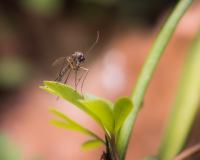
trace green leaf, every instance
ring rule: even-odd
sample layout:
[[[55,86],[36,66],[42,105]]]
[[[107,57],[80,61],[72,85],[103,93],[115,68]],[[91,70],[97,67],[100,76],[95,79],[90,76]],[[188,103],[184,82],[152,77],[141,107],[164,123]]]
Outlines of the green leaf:
[[[117,135],[117,133],[123,124],[129,114],[132,110],[133,108],[133,104],[131,100],[127,97],[123,97],[123,98],[118,99],[115,104],[114,106],[114,110],[113,113],[114,111],[115,127],[115,132]]]
[[[180,0],[171,14],[157,37],[157,38],[144,65],[143,66],[142,70],[138,78],[131,97],[133,100],[134,104],[134,108],[133,112],[130,113],[127,119],[124,124],[120,130],[118,141],[117,148],[119,152],[120,160],[124,160],[127,148],[130,138],[132,130],[136,121],[136,119],[140,110],[141,109],[145,94],[149,85],[150,81],[151,80],[163,53],[169,42],[180,20],[190,5],[192,4],[193,0]]]
[[[92,100],[80,100],[81,103],[92,113],[93,117],[104,129],[108,134],[113,133],[114,125],[114,119],[112,109],[111,109],[112,107],[109,102],[99,99],[94,99]]]
[[[57,96],[64,99],[78,107],[82,110],[88,113],[88,114],[92,114],[87,112],[89,111],[81,104],[79,100],[88,100],[99,99],[99,98],[93,95],[89,94],[84,95],[84,97],[79,93],[76,91],[71,87],[65,84],[60,83],[53,81],[44,81],[44,86],[40,86],[40,88],[48,92],[53,95]]]
[[[55,120],[51,120],[51,123],[56,126],[60,128],[70,129],[71,130],[78,131],[87,135],[88,135],[88,132],[81,127],[78,126],[74,124],[61,121]]]
[[[79,106],[81,104],[77,101],[80,99],[83,99],[83,97],[77,92],[72,88],[69,86],[65,84],[60,83],[52,81],[44,81],[44,86],[40,87],[41,88],[50,93],[66,100],[70,102],[75,105]]]
[[[94,140],[89,140],[85,142],[82,144],[82,148],[87,150],[90,149],[96,148],[102,146],[100,145],[105,144],[103,143],[97,139],[92,139]]]
[[[169,120],[162,142],[160,147],[159,156],[160,159],[165,160],[174,159],[176,156],[183,148],[187,142],[188,137],[191,131],[195,118],[197,115],[199,110],[200,100],[200,45],[200,29],[197,37],[193,43],[189,52],[185,60],[186,60],[184,68],[177,95]]]
[[[77,107],[85,112],[90,115],[92,114],[87,110],[88,109],[83,106],[85,105],[83,105],[78,101],[81,99],[83,99],[83,96],[77,92],[72,88],[69,86],[65,84],[60,83],[52,81],[44,81],[44,86],[40,86],[40,88],[54,95],[64,99],[73,104]]]
[[[107,124],[104,128],[104,122],[103,124],[100,117],[96,115],[100,114],[95,112],[97,111],[95,111],[87,105],[86,105],[82,102],[79,100],[87,101],[87,102],[91,101],[93,102],[97,101],[102,101],[104,100],[99,100],[99,98],[94,96],[88,95],[86,95],[85,100],[80,94],[70,87],[64,84],[52,81],[45,81],[44,84],[46,86],[41,86],[40,88],[50,93],[66,100],[70,102],[85,112],[89,115],[96,121],[102,125],[104,129],[105,128],[109,128],[109,132],[110,131],[110,127],[106,127],[108,126]],[[105,107],[103,108],[107,108],[111,107],[111,102],[105,102],[100,104],[104,104],[100,107],[101,109],[103,105]],[[112,112],[111,109],[107,109],[105,110],[110,110],[107,112]],[[98,109],[95,107],[94,107],[94,108]],[[94,105],[93,103],[92,105]]]
[[[51,123],[58,127],[63,128],[64,128],[80,132],[87,135],[91,136],[99,140],[104,143],[104,141],[97,135],[91,131],[82,126],[73,120],[68,117],[64,114],[54,109],[51,109],[50,111],[63,120],[65,121],[52,120]]]
[[[111,110],[113,109],[113,103],[110,101],[106,99],[102,99],[102,98],[95,95],[89,94],[91,93],[88,93],[84,94],[84,99],[85,101],[94,100],[98,100],[105,101],[108,105]]]

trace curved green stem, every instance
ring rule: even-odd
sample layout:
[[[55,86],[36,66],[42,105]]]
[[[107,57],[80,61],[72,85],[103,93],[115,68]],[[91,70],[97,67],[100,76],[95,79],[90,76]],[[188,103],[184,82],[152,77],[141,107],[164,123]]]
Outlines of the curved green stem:
[[[174,159],[175,156],[181,151],[184,146],[192,127],[199,108],[200,100],[200,75],[199,77],[200,69],[200,31],[196,40],[195,40],[187,57],[186,58],[186,63],[184,69],[183,74],[179,88],[175,103],[172,109],[172,112],[170,116],[168,125],[166,129],[164,137],[160,147],[159,156],[160,160],[169,160]]]
[[[180,0],[180,1],[174,10],[159,34],[148,57],[144,65],[136,85],[133,93],[131,97],[134,103],[134,109],[130,114],[128,118],[123,126],[119,135],[119,138],[117,144],[117,148],[120,156],[120,160],[124,160],[128,144],[132,130],[134,124],[139,111],[142,105],[143,99],[150,81],[156,68],[161,56],[163,53],[176,28],[177,25],[181,18],[184,14],[193,1],[194,0]]]

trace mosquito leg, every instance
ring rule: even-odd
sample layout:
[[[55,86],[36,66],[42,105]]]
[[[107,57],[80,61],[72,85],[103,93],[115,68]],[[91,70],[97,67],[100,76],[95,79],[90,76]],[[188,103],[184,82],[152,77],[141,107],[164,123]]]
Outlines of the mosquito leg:
[[[87,72],[85,74],[83,78],[83,80],[81,86],[81,94],[83,94],[83,90],[82,92],[83,88],[83,85],[86,78],[88,74],[89,70],[89,69],[83,67],[79,67],[82,69]]]
[[[76,68],[75,73],[75,82],[74,80],[75,84],[75,91],[77,91],[77,74],[78,70]]]
[[[70,68],[67,72],[68,72],[67,78],[65,79],[64,84],[66,84],[70,74],[71,70]],[[57,81],[60,82],[62,81],[63,76],[58,76]],[[56,99],[58,102],[59,98],[58,95]],[[60,73],[61,73],[61,72],[60,71]]]
[[[64,84],[66,84],[68,80],[72,69],[69,69],[68,72],[67,76],[64,82]]]
[[[81,76],[78,78],[78,80],[77,80],[77,87],[79,84],[81,80],[85,74],[85,72],[82,73]],[[84,70],[85,71],[85,70]],[[81,94],[82,94],[82,93]]]
[[[77,82],[77,87],[79,83],[83,77],[85,73],[82,73],[82,74],[79,78]]]
[[[54,80],[60,82],[62,79],[61,72],[63,71],[65,64],[66,57],[65,59],[64,57],[64,60],[62,64],[62,67],[61,67],[56,79]]]
[[[55,81],[60,82],[62,79],[61,73],[63,69],[62,67],[60,70],[60,71],[57,76],[55,80]]]

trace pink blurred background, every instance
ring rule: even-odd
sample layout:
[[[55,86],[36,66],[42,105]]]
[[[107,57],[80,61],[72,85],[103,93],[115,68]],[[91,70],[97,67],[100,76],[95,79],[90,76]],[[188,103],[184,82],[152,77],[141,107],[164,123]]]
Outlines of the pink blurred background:
[[[69,131],[52,126],[49,122],[52,117],[48,110],[52,107],[56,107],[77,121],[103,136],[103,133],[96,123],[90,118],[82,112],[61,99],[58,102],[55,97],[39,89],[42,84],[43,80],[54,80],[56,71],[52,68],[51,64],[58,56],[68,56],[76,50],[80,50],[85,51],[95,39],[96,31],[100,29],[100,39],[95,49],[87,57],[85,66],[90,70],[84,85],[84,92],[88,92],[115,101],[118,96],[126,95],[130,95],[142,65],[147,55],[164,20],[175,4],[175,1],[165,0],[152,2],[151,6],[148,1],[128,1],[120,1],[116,0],[104,1],[61,0],[44,0],[40,1],[26,0],[17,1],[11,0],[0,0],[0,7],[0,118],[1,116],[0,126],[1,132],[6,133],[23,153],[23,160],[27,160],[38,156],[45,160],[65,160],[69,159],[78,160],[99,159],[104,148],[87,151],[82,150],[80,146],[87,138],[87,137],[75,132]],[[161,139],[165,124],[175,97],[184,60],[185,54],[191,41],[197,32],[200,25],[200,2],[197,0],[195,2],[181,21],[174,36],[171,41],[159,65],[145,97],[144,104],[133,132],[127,155],[127,160],[141,159],[148,155],[156,155]],[[198,127],[195,128],[190,138],[189,145],[196,141],[200,141]],[[73,75],[70,80],[73,86]]]

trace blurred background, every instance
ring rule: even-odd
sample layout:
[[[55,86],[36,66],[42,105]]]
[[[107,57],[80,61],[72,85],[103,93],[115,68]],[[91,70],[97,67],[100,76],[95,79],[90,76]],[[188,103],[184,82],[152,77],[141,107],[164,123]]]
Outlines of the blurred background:
[[[52,62],[57,58],[61,56],[69,56],[75,51],[80,51],[85,52],[95,40],[97,30],[101,31],[99,41],[94,50],[86,55],[86,61],[85,65],[90,71],[84,85],[84,92],[88,92],[114,101],[118,96],[125,95],[130,95],[142,65],[153,42],[160,28],[167,16],[178,0],[126,0],[0,0],[0,149],[0,160],[14,160],[17,156],[21,160],[64,160],[71,159],[78,160],[99,159],[104,148],[88,151],[83,151],[80,147],[81,143],[88,138],[79,134],[54,127],[48,122],[52,117],[48,111],[50,107],[56,107],[89,128],[96,131],[103,136],[102,132],[92,120],[79,110],[74,108],[69,104],[46,93],[38,88],[42,84],[43,80],[54,80],[58,71],[57,69],[52,67]],[[144,105],[136,124],[129,147],[127,155],[127,160],[140,159],[148,155],[155,155],[160,142],[167,117],[174,99],[181,72],[186,51],[191,41],[197,32],[200,25],[200,1],[196,0],[182,20],[161,61],[149,88],[145,98]],[[188,146],[200,140],[198,122],[198,117],[189,141]],[[74,76],[72,75],[70,79],[70,84],[73,85]],[[1,157],[4,154],[8,154],[4,158]]]

